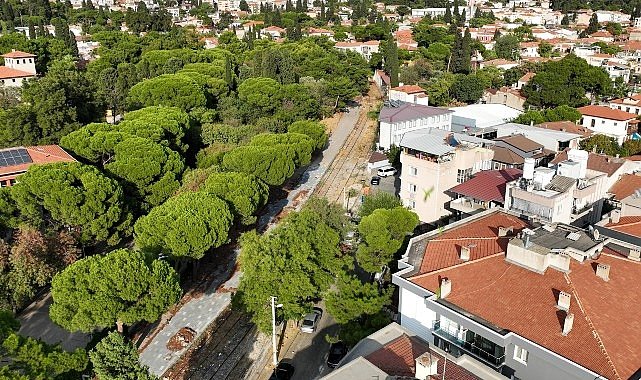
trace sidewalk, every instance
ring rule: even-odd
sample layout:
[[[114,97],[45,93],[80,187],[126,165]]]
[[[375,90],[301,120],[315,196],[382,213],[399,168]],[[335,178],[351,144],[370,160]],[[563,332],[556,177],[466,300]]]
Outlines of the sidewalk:
[[[172,366],[189,347],[177,352],[172,352],[165,347],[169,339],[183,327],[190,327],[197,333],[196,340],[206,329],[229,305],[231,301],[231,292],[236,289],[241,275],[239,270],[232,274],[235,265],[217,269],[216,278],[222,279],[214,282],[202,297],[189,301],[174,315],[144,349],[140,356],[141,363],[149,367],[150,372],[160,377]],[[280,204],[269,205],[266,214],[258,220],[258,230],[271,223],[274,217],[285,207],[296,207],[302,205],[318,184],[321,178],[336,156],[354,127],[358,118],[360,107],[355,107],[341,117],[338,127],[329,140],[328,147],[322,152],[322,157],[318,158],[306,169],[301,178],[299,185],[289,193],[288,198]],[[233,253],[237,258],[238,251]],[[221,282],[229,278],[226,282]]]

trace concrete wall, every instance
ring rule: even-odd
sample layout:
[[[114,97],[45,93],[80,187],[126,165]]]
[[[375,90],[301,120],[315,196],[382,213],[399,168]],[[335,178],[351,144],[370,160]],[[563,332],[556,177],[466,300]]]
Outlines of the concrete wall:
[[[641,106],[637,106],[632,104],[625,104],[609,102],[609,108],[621,110],[627,112],[639,115],[641,111]]]
[[[581,120],[581,125],[596,133],[605,135],[610,137],[614,137],[620,146],[625,141],[627,134],[627,121],[617,121],[584,115]],[[592,121],[594,121],[594,127],[592,127]]]

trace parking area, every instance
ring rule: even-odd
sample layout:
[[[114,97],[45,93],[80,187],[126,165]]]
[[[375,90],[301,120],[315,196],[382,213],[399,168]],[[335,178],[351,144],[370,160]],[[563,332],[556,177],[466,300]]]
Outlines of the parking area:
[[[398,196],[400,188],[400,180],[399,173],[393,176],[383,177],[379,177],[380,181],[378,185],[372,183],[371,178],[377,176],[376,171],[372,171],[369,178],[369,183],[372,192],[376,192],[380,191],[389,193]]]

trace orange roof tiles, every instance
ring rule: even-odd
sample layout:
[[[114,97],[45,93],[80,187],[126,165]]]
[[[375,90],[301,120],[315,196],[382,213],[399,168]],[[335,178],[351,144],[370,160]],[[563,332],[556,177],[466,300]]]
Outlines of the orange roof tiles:
[[[537,73],[529,72],[524,75],[517,81],[521,82],[525,82],[526,83],[530,81],[536,74]]]
[[[624,164],[626,160],[622,158],[617,158],[601,154],[594,153],[590,152],[588,158],[587,169],[598,171],[606,174],[610,177]],[[569,148],[558,154],[550,163],[554,165],[558,164],[560,162],[567,160],[568,158],[567,152]]]
[[[641,176],[633,174],[623,174],[619,179],[609,190],[610,193],[614,194],[614,199],[619,200],[619,201],[633,194],[637,189],[641,189]]]
[[[609,107],[593,105],[589,105],[576,109],[583,115],[596,117],[613,120],[623,121],[635,119],[637,115],[623,111],[610,108]]]
[[[609,223],[605,225],[605,227],[623,233],[633,236],[641,238],[641,216],[625,216],[620,218],[619,222],[615,223]]]
[[[20,51],[14,50],[13,51],[2,55],[3,58],[23,58],[36,57],[36,55]]]
[[[541,128],[554,130],[566,132],[573,133],[580,135],[584,137],[588,137],[592,135],[592,131],[577,124],[571,121],[560,121],[556,122],[547,122],[540,124],[535,125],[536,127]]]
[[[35,77],[35,74],[11,68],[4,66],[0,66],[0,79],[24,78],[29,77]]]
[[[4,180],[14,178],[19,174],[24,173],[32,164],[43,164],[59,162],[72,162],[76,161],[73,157],[57,145],[46,145],[42,146],[38,146],[26,147],[27,152],[31,158],[32,162],[10,166],[0,167],[0,178]],[[8,148],[12,150],[17,148]]]
[[[403,92],[408,94],[421,93],[425,93],[425,90],[421,87],[417,85],[402,85],[404,86],[400,86],[392,88],[391,90]]]
[[[553,351],[591,370],[609,378],[629,378],[638,368],[641,358],[641,334],[636,333],[641,329],[641,321],[637,317],[641,312],[641,307],[636,290],[641,273],[641,264],[608,254],[601,254],[597,262],[611,265],[610,281],[606,282],[596,277],[593,263],[581,264],[573,260],[568,275],[550,268],[542,275],[505,261],[503,252],[488,257],[431,273],[415,276],[409,279],[416,284],[434,292],[438,289],[439,278],[446,277],[452,281],[452,292],[447,296],[447,301],[503,329],[511,331]],[[556,298],[559,291],[564,291],[572,294],[570,310],[576,316],[572,330],[566,337],[561,335],[564,313],[556,309]]]
[[[459,258],[461,245],[470,247],[470,261],[480,259],[500,252],[504,252],[509,238],[504,237],[498,238],[498,227],[513,227],[515,233],[530,225],[516,216],[503,212],[495,212],[462,225],[448,230],[428,241],[420,266],[419,273],[427,273],[465,262]]]

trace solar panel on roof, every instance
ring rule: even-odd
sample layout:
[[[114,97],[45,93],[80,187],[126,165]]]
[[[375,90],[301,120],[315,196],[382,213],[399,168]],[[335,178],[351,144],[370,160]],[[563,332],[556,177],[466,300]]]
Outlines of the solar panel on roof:
[[[32,160],[28,153],[26,149],[22,148],[17,148],[8,150],[0,151],[0,167],[5,167],[23,164],[32,162]]]
[[[565,237],[568,239],[573,241],[577,241],[580,237],[580,234],[577,232],[571,232]]]

